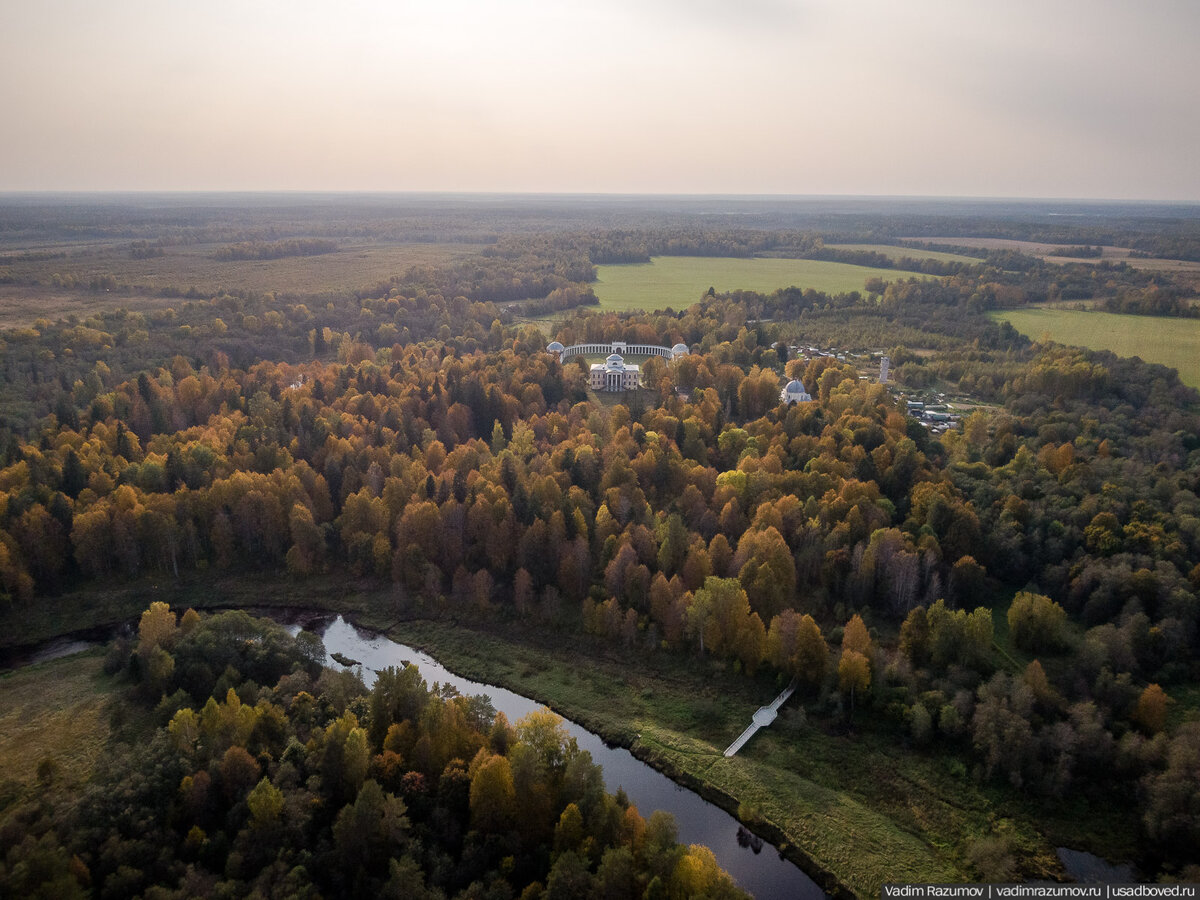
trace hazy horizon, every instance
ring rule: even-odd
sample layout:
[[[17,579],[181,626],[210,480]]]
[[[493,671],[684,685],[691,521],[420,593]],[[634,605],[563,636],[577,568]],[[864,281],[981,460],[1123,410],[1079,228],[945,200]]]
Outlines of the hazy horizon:
[[[895,204],[900,207],[927,204],[949,207],[994,206],[1030,207],[1049,204],[1118,210],[1170,208],[1178,207],[1200,211],[1200,200],[1164,200],[1148,198],[937,195],[867,194],[803,194],[771,193],[574,191],[540,190],[521,191],[451,190],[348,190],[309,188],[287,189],[26,189],[0,189],[0,198],[39,200],[152,200],[213,199],[260,202],[265,199],[294,200],[346,200],[523,201],[552,200],[593,201],[717,202],[761,204]],[[1043,211],[1047,215],[1072,215]]]
[[[124,0],[102,5],[50,0],[41,4],[12,4],[0,17],[0,94],[6,113],[6,139],[0,146],[0,192],[507,194],[1050,200],[1180,203],[1200,202],[1200,171],[1193,154],[1200,141],[1200,62],[1190,46],[1200,27],[1200,7],[1185,0],[957,4],[944,0],[918,0],[900,7],[882,0],[751,0],[734,7],[711,0],[600,0],[580,8],[521,0],[502,5],[466,0],[429,4],[359,0],[333,8],[312,2],[218,0],[197,8]]]

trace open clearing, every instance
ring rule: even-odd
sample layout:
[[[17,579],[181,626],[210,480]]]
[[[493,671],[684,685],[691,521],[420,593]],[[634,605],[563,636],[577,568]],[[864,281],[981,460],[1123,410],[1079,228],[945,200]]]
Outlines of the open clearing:
[[[1182,382],[1200,389],[1200,320],[1165,317],[1122,315],[1101,312],[1058,309],[1026,309],[993,313],[995,318],[1011,323],[1018,331],[1036,340],[1048,335],[1050,339],[1060,343],[1110,351],[1122,356],[1135,356],[1178,369]]]
[[[943,262],[961,262],[971,264],[977,264],[981,262],[980,258],[946,252],[934,251],[913,247],[879,244],[825,244],[827,248],[842,250],[855,250],[882,254],[893,260],[899,260],[904,258],[921,259],[930,259]]]
[[[742,289],[768,293],[780,288],[792,286],[836,294],[863,290],[866,280],[875,277],[890,281],[908,277],[925,277],[918,273],[812,260],[768,258],[685,257],[655,257],[648,263],[597,266],[598,279],[593,286],[603,310],[686,308],[699,301],[710,287],[720,292]]]
[[[0,285],[0,328],[17,328],[30,325],[40,319],[55,320],[75,315],[82,320],[94,315],[121,308],[136,312],[147,312],[157,308],[177,307],[185,301],[177,297],[152,296],[109,293],[36,286]]]
[[[103,654],[97,650],[21,669],[0,678],[0,767],[3,777],[26,786],[36,781],[38,764],[44,759],[51,758],[58,763],[62,776],[75,785],[86,781],[101,753],[110,731],[106,709],[112,687],[112,680],[103,674]]]
[[[40,317],[54,318],[72,313],[83,317],[99,311],[123,307],[131,309],[177,306],[185,300],[158,294],[166,289],[184,292],[194,288],[204,296],[235,290],[284,293],[301,297],[370,288],[413,267],[451,264],[477,254],[483,245],[419,243],[341,242],[336,252],[266,260],[215,260],[210,257],[229,242],[166,248],[165,256],[133,260],[127,242],[72,247],[52,259],[23,256],[15,251],[0,256],[0,271],[14,282],[0,287],[0,327],[28,324]],[[85,286],[94,278],[110,276],[120,285],[119,290],[95,292],[83,287],[73,289],[51,286],[54,274],[72,277]]]
[[[1081,244],[1058,244],[996,238],[946,237],[929,237],[925,238],[901,238],[901,240],[910,240],[933,244],[996,250],[1012,250],[1054,263],[1077,263],[1094,264],[1100,261],[1117,262],[1127,262],[1131,267],[1155,271],[1163,271],[1200,276],[1200,262],[1173,259],[1143,258],[1132,257],[1130,248],[1103,245],[1101,258],[1075,258],[1049,255],[1054,251],[1067,247],[1081,246]]]

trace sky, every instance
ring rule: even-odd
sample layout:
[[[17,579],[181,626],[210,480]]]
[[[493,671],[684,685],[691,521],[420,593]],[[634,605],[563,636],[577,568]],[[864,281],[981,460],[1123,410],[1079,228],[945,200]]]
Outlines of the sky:
[[[789,194],[1074,198],[1200,202],[1200,4],[1192,0],[358,0],[41,0],[0,2],[0,191],[91,190],[269,190]]]

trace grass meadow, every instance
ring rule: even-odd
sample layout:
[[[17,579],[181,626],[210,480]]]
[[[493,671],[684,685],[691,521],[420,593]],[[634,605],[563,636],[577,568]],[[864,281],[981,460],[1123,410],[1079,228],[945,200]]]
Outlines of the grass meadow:
[[[780,687],[766,671],[750,679],[718,661],[701,662],[682,654],[629,652],[574,635],[519,625],[476,629],[422,617],[438,611],[406,598],[402,590],[332,575],[297,581],[261,576],[200,576],[165,587],[150,579],[106,591],[94,589],[73,596],[78,602],[52,604],[90,614],[71,618],[75,628],[133,619],[154,599],[166,599],[175,610],[282,606],[337,611],[406,643],[428,650],[454,672],[509,688],[550,705],[610,741],[630,747],[636,755],[750,822],[814,874],[830,873],[855,896],[876,896],[883,881],[969,881],[976,875],[965,858],[972,844],[1001,830],[1029,875],[1051,879],[1060,873],[1053,847],[1067,843],[1119,860],[1133,853],[1118,806],[1099,816],[1086,797],[1040,802],[998,783],[976,779],[971,756],[912,747],[905,730],[882,714],[879,701],[858,711],[853,724],[811,711],[814,699],[798,695],[785,705],[776,723],[760,732],[734,759],[724,759],[723,750]],[[114,684],[102,674],[102,651],[33,666],[0,677],[0,801],[31,789],[39,761],[52,755],[73,784],[87,778],[110,733],[107,707]],[[66,630],[70,626],[45,612],[30,621],[0,616],[0,645],[31,642]],[[1026,661],[1007,644],[1005,629],[997,628],[997,647],[1007,647],[1009,669],[1018,670]]]
[[[1130,853],[1119,812],[1101,816],[1090,813],[1084,797],[1048,802],[1029,799],[1004,785],[975,778],[970,758],[922,751],[874,708],[861,710],[851,726],[805,714],[813,699],[798,695],[787,702],[774,725],[760,731],[735,758],[725,759],[722,750],[744,729],[755,709],[772,698],[779,686],[769,678],[748,679],[714,663],[697,666],[695,660],[672,654],[631,654],[580,639],[560,640],[551,635],[486,633],[429,621],[405,622],[390,633],[394,639],[426,649],[454,672],[507,687],[547,704],[610,741],[631,747],[633,753],[749,821],[770,823],[762,832],[779,845],[792,847],[810,873],[828,872],[857,897],[875,896],[886,881],[972,881],[977,875],[965,858],[971,845],[1000,831],[1023,861],[1026,873],[1049,879],[1061,873],[1053,848],[1068,841],[1120,859]]]
[[[1059,343],[1109,351],[1128,357],[1137,356],[1148,362],[1158,363],[1177,369],[1181,380],[1189,386],[1200,388],[1200,320],[1113,314],[1104,312],[1057,309],[1025,309],[994,313],[997,319],[1009,322],[1017,330],[1036,341],[1046,337]]]
[[[95,650],[32,666],[0,676],[0,784],[5,792],[26,788],[36,783],[39,763],[47,759],[55,761],[62,776],[75,785],[81,785],[90,775],[110,734],[107,706],[114,687],[114,681],[103,673],[103,651]]]
[[[879,253],[893,260],[897,260],[905,258],[922,259],[929,259],[945,262],[961,262],[971,264],[978,264],[981,260],[977,257],[938,251],[932,251],[914,247],[878,244],[826,244],[830,249],[853,250]]]
[[[203,244],[169,247],[163,257],[132,259],[128,242],[63,245],[64,256],[45,259],[15,255],[0,256],[0,271],[16,283],[0,285],[0,327],[26,325],[41,317],[53,319],[73,313],[82,317],[120,307],[140,310],[179,305],[184,300],[155,293],[168,289],[183,291],[194,288],[206,297],[224,290],[272,292],[306,297],[330,292],[353,291],[374,286],[413,267],[448,265],[477,254],[482,245],[421,243],[404,244],[345,241],[335,253],[264,260],[215,260],[211,255],[227,243]],[[92,278],[111,276],[122,288],[112,292],[92,292],[85,287]],[[52,286],[54,274],[74,277],[82,286],[69,289]]]
[[[597,266],[598,277],[593,287],[602,309],[618,311],[637,309],[650,310],[667,308],[684,309],[697,302],[710,287],[720,292],[742,289],[767,293],[791,286],[809,288],[831,294],[863,291],[866,280],[875,277],[889,280],[920,275],[916,273],[822,261],[772,258],[680,257],[656,257],[649,263]]]

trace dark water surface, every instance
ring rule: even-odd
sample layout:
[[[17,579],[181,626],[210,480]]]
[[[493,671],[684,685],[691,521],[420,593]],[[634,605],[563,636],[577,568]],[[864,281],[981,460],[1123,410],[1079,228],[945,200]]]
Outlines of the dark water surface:
[[[1093,854],[1060,846],[1057,850],[1058,857],[1070,877],[1079,883],[1131,883],[1137,881],[1136,873],[1131,863],[1113,864]]]
[[[600,737],[564,718],[566,730],[603,770],[604,782],[610,793],[622,787],[631,801],[645,817],[658,808],[674,814],[678,827],[678,840],[684,844],[701,843],[711,848],[719,864],[732,875],[739,885],[760,900],[779,898],[825,898],[825,892],[794,864],[780,857],[774,845],[754,839],[758,851],[747,845],[747,835],[735,818],[641,761],[624,748],[607,746]],[[452,685],[464,695],[487,694],[496,710],[504,713],[512,724],[542,705],[502,687],[479,683],[452,673],[428,655],[383,636],[359,629],[339,617],[331,621],[310,622],[303,626],[322,635],[327,653],[337,652],[361,663],[362,677],[369,687],[375,681],[375,672],[389,666],[399,667],[406,661],[416,665],[425,681]],[[293,632],[302,626],[291,625]]]
[[[760,900],[779,898],[803,898],[809,900],[828,897],[823,890],[795,865],[781,858],[773,845],[749,835],[731,815],[638,760],[627,749],[607,746],[601,738],[566,718],[563,727],[603,770],[604,782],[610,793],[622,788],[645,817],[658,808],[675,815],[680,843],[710,846],[721,866],[733,876],[740,886]],[[245,611],[277,620],[294,634],[303,628],[321,634],[328,654],[336,652],[359,662],[363,681],[370,687],[378,670],[411,661],[430,685],[436,682],[451,685],[464,694],[488,696],[496,710],[504,713],[512,724],[541,705],[504,688],[474,681],[454,674],[425,653],[321,612],[296,609],[260,608]],[[24,648],[12,648],[0,654],[0,671],[10,670],[71,655],[110,641],[122,627],[130,630],[136,623],[93,629]],[[1068,875],[1078,883],[1134,882],[1138,875],[1131,864],[1113,864],[1090,853],[1062,847],[1056,852]],[[339,666],[329,655],[325,664]]]

